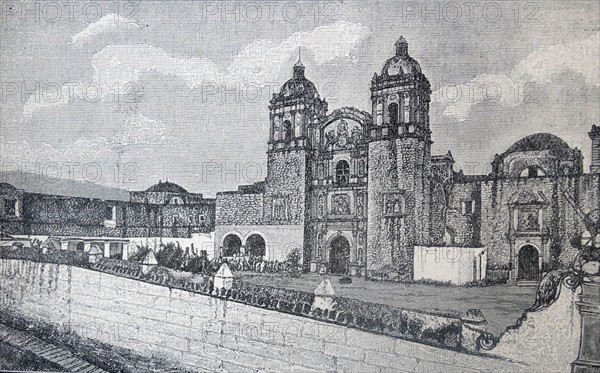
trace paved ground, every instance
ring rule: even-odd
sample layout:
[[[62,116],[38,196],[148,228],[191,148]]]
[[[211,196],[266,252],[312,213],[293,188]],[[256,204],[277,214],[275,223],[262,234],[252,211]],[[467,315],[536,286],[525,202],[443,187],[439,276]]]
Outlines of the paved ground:
[[[25,332],[0,324],[0,369],[31,370],[72,372],[85,373],[101,373],[105,371],[74,355],[72,352],[61,346],[41,340],[30,333]]]
[[[263,273],[237,272],[235,274],[247,282],[312,292],[324,277],[331,278],[334,289],[338,295],[376,303],[380,303],[392,305],[407,309],[419,310],[452,315],[459,317],[465,313],[468,309],[477,308],[481,310],[488,321],[488,331],[496,335],[500,334],[507,326],[513,325],[526,309],[533,305],[537,286],[522,287],[503,285],[499,285],[484,287],[449,287],[419,284],[407,284],[366,281],[360,278],[352,278],[352,284],[340,284],[338,276],[324,276],[313,274],[304,275],[300,278],[291,278],[284,275]]]

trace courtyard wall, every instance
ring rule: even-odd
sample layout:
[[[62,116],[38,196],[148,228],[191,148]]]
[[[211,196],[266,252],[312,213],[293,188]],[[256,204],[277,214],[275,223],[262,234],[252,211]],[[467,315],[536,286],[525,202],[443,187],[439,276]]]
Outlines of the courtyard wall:
[[[372,372],[425,371],[459,371],[463,372],[494,371],[527,372],[538,369],[522,363],[435,347],[402,339],[290,314],[184,290],[163,286],[78,267],[0,258],[0,307],[4,318],[27,319],[29,326],[50,325],[59,332],[70,333],[119,348],[128,349],[148,357],[165,357],[195,371],[222,371],[249,372],[257,369],[281,371],[368,371]]]

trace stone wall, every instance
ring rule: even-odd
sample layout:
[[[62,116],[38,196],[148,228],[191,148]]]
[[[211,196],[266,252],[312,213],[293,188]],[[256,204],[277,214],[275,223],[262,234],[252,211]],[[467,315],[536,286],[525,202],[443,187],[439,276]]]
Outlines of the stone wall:
[[[307,197],[306,192],[308,180],[307,179],[307,165],[306,152],[303,150],[291,150],[283,152],[273,152],[268,155],[267,167],[268,173],[265,186],[264,211],[265,223],[272,224],[297,225],[302,225],[306,222],[307,207],[306,209]]]
[[[454,242],[448,244],[465,247],[475,247],[480,245],[481,204],[481,196],[479,183],[457,183],[451,185],[446,214],[446,226],[451,229],[454,238]],[[470,208],[463,204],[471,204]],[[470,210],[466,212],[465,207]]]
[[[70,333],[119,348],[128,349],[152,359],[164,357],[194,371],[214,371],[249,372],[257,369],[279,371],[366,371],[373,372],[424,371],[431,372],[452,370],[461,372],[496,371],[527,372],[538,369],[532,366],[489,357],[467,354],[315,320],[186,291],[115,276],[106,273],[69,266],[0,259],[0,307],[4,318],[25,318],[32,325],[52,325],[61,332]]]
[[[216,204],[216,225],[238,225],[263,224],[263,202],[264,194],[244,194],[236,192],[225,192],[223,193],[217,193]]]
[[[571,242],[578,234],[582,234],[586,230],[583,221],[567,198],[570,198],[581,207],[584,214],[589,214],[600,207],[600,175],[587,175],[573,177],[561,177],[519,178],[485,181],[481,182],[481,244],[489,249],[488,254],[491,265],[501,265],[510,263],[511,238],[509,234],[510,218],[509,202],[523,192],[542,193],[547,202],[542,224],[543,234],[526,237],[519,237],[517,233],[513,239],[515,248],[528,241],[537,246],[544,245],[543,254],[545,261],[550,261],[554,258],[566,265],[572,261],[577,253],[577,249],[573,247]],[[564,192],[569,193],[567,197]]]
[[[384,195],[386,191],[397,190],[397,176],[395,148],[390,141],[369,142],[369,163],[368,184],[369,188],[367,208],[368,210],[366,263],[368,272],[378,271],[384,268],[393,266],[392,257],[392,248],[388,240],[385,235],[384,226]]]
[[[22,193],[22,199],[19,200],[20,216],[16,218],[6,217],[0,210],[0,221],[3,231],[9,234],[28,235],[78,236],[89,237],[97,236],[120,237],[142,237],[146,236],[189,237],[193,233],[208,233],[214,231],[215,217],[215,200],[206,199],[199,203],[184,205],[157,205],[119,201],[112,201],[88,198],[40,194],[36,193]],[[2,196],[8,193],[3,189]]]

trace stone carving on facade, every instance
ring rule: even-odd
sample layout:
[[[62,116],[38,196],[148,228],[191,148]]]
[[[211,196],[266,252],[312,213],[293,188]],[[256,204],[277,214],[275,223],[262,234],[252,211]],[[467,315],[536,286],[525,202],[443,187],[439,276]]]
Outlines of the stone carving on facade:
[[[396,192],[391,192],[393,193],[388,193],[384,195],[384,216],[388,217],[399,216],[403,215],[404,209],[404,202],[401,194]]]
[[[364,205],[363,207],[364,201],[364,196],[361,192],[356,198],[356,207],[357,215],[360,217],[362,217],[364,212]]]
[[[324,195],[320,194],[322,195],[319,195],[317,207],[317,214],[319,218],[322,218],[324,215],[325,204],[324,203]]]
[[[349,195],[344,193],[345,194],[335,194],[331,196],[332,202],[332,214],[337,215],[351,215],[350,206],[350,200]]]
[[[285,197],[274,197],[273,200],[273,213],[272,215],[274,220],[287,220],[289,213],[289,199]]]
[[[520,231],[539,231],[540,228],[539,223],[539,208],[532,206],[524,206],[519,209],[517,229]]]

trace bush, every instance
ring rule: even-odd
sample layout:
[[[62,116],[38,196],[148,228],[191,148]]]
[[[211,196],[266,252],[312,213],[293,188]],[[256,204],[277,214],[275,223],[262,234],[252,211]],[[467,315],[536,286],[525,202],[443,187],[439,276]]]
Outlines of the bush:
[[[450,281],[443,281],[426,278],[425,279],[421,279],[412,281],[412,283],[419,284],[430,285],[442,287],[450,287],[459,286],[455,284],[454,284]]]
[[[350,277],[346,276],[339,278],[339,283],[342,284],[348,284],[352,283],[352,279]]]
[[[156,254],[156,258],[159,265],[165,267],[173,269],[181,269],[183,265],[183,258],[184,254],[183,250],[180,246],[173,243],[169,243],[161,247],[161,248]]]
[[[287,257],[286,262],[289,267],[289,271],[291,276],[295,278],[299,278],[300,276],[300,266],[302,255],[302,254],[299,248],[295,248],[290,252],[288,253]]]
[[[142,262],[146,256],[150,251],[151,250],[147,247],[142,247],[138,246],[136,252],[128,256],[128,261],[137,262]]]

